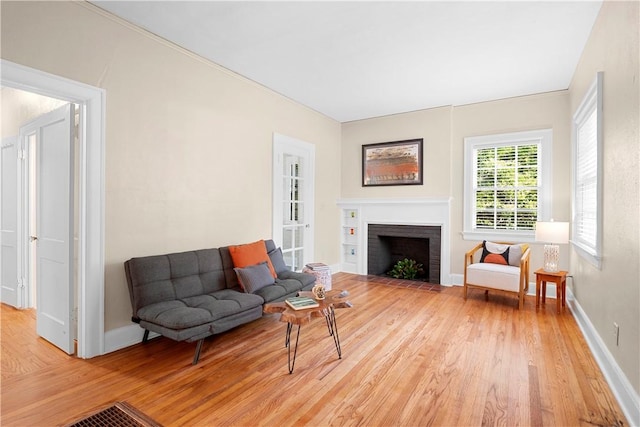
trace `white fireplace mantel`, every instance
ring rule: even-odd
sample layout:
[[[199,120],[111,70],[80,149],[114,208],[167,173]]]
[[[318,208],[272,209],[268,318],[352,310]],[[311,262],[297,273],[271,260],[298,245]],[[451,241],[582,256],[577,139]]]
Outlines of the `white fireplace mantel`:
[[[360,231],[356,236],[354,245],[358,250],[354,263],[349,264],[355,267],[350,269],[342,258],[342,271],[351,271],[358,274],[367,274],[367,240],[369,224],[410,225],[441,226],[441,271],[440,284],[445,285],[451,285],[450,270],[450,210],[451,198],[439,198],[383,199],[379,198],[369,199],[353,198],[355,199],[339,199],[336,204],[343,210],[352,209],[358,212],[357,217],[353,219],[354,227]]]

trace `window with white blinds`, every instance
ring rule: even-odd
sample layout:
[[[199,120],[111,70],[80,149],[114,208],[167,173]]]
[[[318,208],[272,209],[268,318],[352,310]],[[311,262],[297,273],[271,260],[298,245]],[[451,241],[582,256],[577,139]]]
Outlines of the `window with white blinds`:
[[[601,99],[602,79],[602,73],[598,73],[596,79],[591,86],[573,117],[573,168],[574,172],[572,237],[572,243],[578,252],[590,262],[598,267],[600,266],[600,231],[601,205],[600,201],[601,171],[601,141],[602,103]]]
[[[533,131],[465,138],[465,238],[478,239],[482,238],[491,239],[496,238],[526,240],[526,236],[533,237],[536,221],[548,211],[549,173],[550,162],[543,160],[551,150],[552,130]]]

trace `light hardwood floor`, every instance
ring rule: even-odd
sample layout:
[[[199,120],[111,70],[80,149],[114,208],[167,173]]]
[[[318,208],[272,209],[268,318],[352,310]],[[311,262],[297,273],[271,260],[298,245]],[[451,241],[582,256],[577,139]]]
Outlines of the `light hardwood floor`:
[[[33,311],[19,311],[2,305],[1,344],[1,426],[34,426],[59,425],[123,399],[165,426],[267,426],[312,425],[420,426],[531,425],[563,426],[628,425],[569,311],[556,315],[554,300],[536,314],[534,298],[527,296],[524,309],[518,310],[516,297],[492,291],[487,302],[482,291],[470,291],[468,301],[463,300],[461,287],[443,288],[441,292],[400,287],[401,281],[341,273],[333,275],[333,288],[348,289],[353,308],[336,310],[343,356],[340,361],[321,318],[302,328],[294,374],[288,374],[284,344],[285,326],[274,314],[206,340],[199,364],[191,366],[195,345],[161,338],[86,361],[66,356],[36,336]]]

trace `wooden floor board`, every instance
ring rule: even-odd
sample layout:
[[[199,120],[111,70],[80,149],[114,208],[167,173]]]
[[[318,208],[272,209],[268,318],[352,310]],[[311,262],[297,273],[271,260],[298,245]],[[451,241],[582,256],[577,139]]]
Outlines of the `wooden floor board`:
[[[284,345],[285,326],[275,313],[206,340],[198,365],[191,365],[195,343],[177,343],[162,337],[87,361],[68,356],[36,336],[34,311],[21,311],[1,306],[1,426],[43,426],[64,424],[92,411],[123,400],[165,426],[309,426],[548,425],[628,425],[569,311],[557,315],[553,301],[536,313],[533,298],[527,296],[524,309],[518,311],[516,297],[492,291],[486,299],[483,291],[470,291],[467,302],[462,297],[462,288],[412,287],[395,279],[341,273],[333,275],[333,288],[348,289],[353,308],[336,310],[343,357],[339,359],[322,318],[302,327],[294,374],[287,372],[287,351]]]

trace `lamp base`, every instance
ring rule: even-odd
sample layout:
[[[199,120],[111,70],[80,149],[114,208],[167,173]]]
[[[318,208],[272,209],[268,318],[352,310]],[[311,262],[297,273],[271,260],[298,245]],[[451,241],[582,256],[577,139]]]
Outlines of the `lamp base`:
[[[547,272],[559,272],[559,245],[552,245],[548,244],[544,246],[544,264],[543,269]]]

